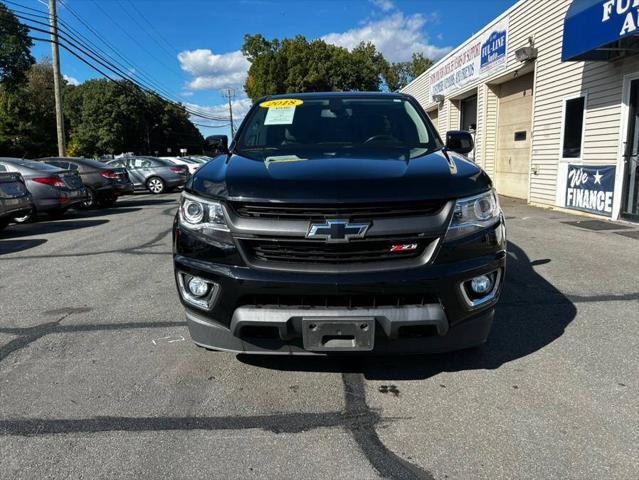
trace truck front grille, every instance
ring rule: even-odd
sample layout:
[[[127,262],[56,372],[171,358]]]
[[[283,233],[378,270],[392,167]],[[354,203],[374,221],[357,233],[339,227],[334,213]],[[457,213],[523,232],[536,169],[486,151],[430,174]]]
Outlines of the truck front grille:
[[[433,239],[404,239],[398,240],[392,240],[352,241],[348,243],[326,243],[321,241],[301,240],[279,240],[267,239],[243,240],[242,242],[249,255],[258,260],[268,262],[310,263],[319,264],[336,264],[385,261],[416,257],[422,255],[426,247]],[[405,248],[397,248],[401,245]]]
[[[353,220],[419,216],[432,215],[440,211],[447,202],[443,200],[436,200],[432,201],[408,202],[388,202],[381,204],[336,204],[328,205],[306,204],[249,203],[231,202],[231,206],[237,215],[244,218],[254,218],[280,220],[298,220],[321,221],[325,219],[336,218]]]

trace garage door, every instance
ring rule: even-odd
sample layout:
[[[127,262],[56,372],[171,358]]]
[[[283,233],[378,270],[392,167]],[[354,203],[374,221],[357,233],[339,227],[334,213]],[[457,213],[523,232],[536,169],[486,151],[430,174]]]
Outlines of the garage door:
[[[503,84],[499,87],[498,133],[496,159],[495,182],[497,190],[500,194],[518,198],[527,199],[530,167],[530,149],[532,118],[533,92],[533,74],[531,73]]]

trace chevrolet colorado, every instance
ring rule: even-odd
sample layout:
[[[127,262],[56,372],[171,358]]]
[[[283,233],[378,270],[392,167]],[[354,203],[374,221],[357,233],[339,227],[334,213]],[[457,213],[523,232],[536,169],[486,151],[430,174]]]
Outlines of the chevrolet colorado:
[[[469,132],[448,131],[445,144],[416,100],[401,93],[340,93],[279,94],[258,100],[248,113],[231,143],[220,147],[223,153],[204,165],[186,184],[174,223],[173,241],[176,284],[193,341],[204,348],[247,353],[311,354],[350,353],[413,354],[469,348],[487,341],[505,273],[506,241],[504,218],[490,179],[484,171],[463,156],[474,148]]]

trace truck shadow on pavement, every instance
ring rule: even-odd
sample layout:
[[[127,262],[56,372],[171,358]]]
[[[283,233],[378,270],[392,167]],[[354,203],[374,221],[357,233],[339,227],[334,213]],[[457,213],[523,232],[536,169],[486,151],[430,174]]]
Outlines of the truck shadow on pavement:
[[[535,271],[534,267],[548,263],[549,259],[530,260],[523,250],[513,243],[509,243],[508,250],[507,272],[501,299],[496,309],[495,321],[487,344],[478,348],[443,354],[384,357],[299,357],[293,361],[288,357],[250,356],[238,355],[238,360],[257,367],[289,371],[326,371],[340,373],[362,373],[367,380],[405,380],[426,379],[443,372],[453,372],[467,370],[496,369],[504,364],[531,354],[545,347],[561,336],[576,314],[574,301],[589,301],[589,297],[568,298]]]

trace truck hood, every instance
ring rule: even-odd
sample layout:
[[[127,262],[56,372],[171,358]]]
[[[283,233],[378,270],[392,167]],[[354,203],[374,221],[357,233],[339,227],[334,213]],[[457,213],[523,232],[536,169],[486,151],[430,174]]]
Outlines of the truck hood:
[[[484,192],[492,187],[491,180],[477,165],[461,156],[450,152],[437,151],[417,156],[413,153],[387,151],[383,153],[372,152],[364,156],[330,152],[297,152],[287,155],[252,154],[248,157],[235,154],[220,156],[210,161],[195,174],[186,186],[187,191],[209,197],[233,200],[290,202],[294,203],[347,202],[377,202],[459,198]]]

